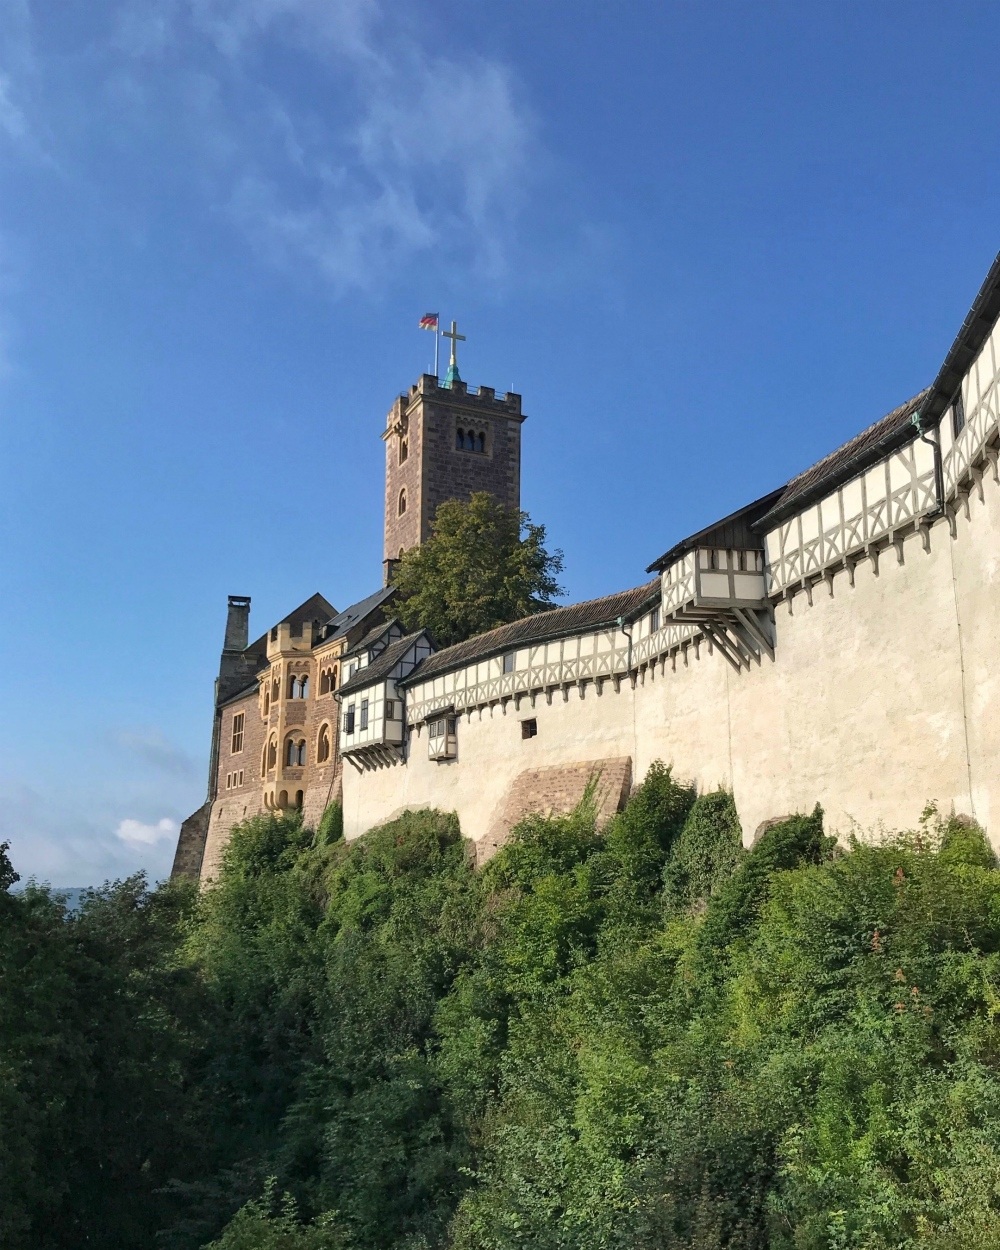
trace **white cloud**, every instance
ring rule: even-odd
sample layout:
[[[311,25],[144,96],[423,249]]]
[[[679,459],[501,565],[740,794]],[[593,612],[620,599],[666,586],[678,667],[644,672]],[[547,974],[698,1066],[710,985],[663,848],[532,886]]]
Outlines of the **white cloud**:
[[[165,840],[175,841],[179,832],[179,826],[177,822],[168,818],[164,818],[155,823],[146,823],[129,818],[120,821],[115,832],[117,837],[131,847],[154,846]]]

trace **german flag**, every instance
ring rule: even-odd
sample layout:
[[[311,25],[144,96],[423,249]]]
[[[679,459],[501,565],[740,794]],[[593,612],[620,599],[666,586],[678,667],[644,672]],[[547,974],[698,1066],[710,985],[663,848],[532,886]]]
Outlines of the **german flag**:
[[[418,328],[435,331],[438,329],[439,321],[439,313],[429,313],[423,315],[420,319]]]

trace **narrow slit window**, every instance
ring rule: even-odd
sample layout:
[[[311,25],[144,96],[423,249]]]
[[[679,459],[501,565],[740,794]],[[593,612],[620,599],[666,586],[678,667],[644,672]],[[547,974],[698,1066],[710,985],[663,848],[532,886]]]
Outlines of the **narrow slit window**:
[[[362,699],[360,707],[360,729],[364,730],[368,728],[369,716],[369,699]]]
[[[953,427],[953,431],[955,438],[959,435],[965,426],[966,422],[966,418],[963,399],[961,390],[959,390],[955,398],[952,409]]]

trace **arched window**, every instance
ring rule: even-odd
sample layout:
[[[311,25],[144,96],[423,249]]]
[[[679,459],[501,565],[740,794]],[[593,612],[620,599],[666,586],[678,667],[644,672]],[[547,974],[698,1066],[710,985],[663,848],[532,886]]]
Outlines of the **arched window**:
[[[456,434],[456,449],[461,450],[464,448],[464,431],[462,428],[458,428]]]
[[[405,488],[400,491],[398,499],[398,515],[402,516],[406,512],[407,504],[406,492]]]
[[[294,739],[290,738],[286,741],[285,756],[284,762],[286,766],[294,766],[297,762],[297,749]]]
[[[330,758],[330,739],[329,726],[324,723],[320,728],[317,741],[317,763],[324,763]]]
[[[276,766],[277,750],[277,743],[276,738],[272,736],[269,742],[267,750],[267,770],[271,770]]]
[[[288,682],[288,698],[293,700],[296,696],[298,681],[296,675],[290,675]]]
[[[477,450],[482,453],[485,453],[485,433],[479,432],[477,439]]]
[[[301,790],[297,790],[295,798],[295,807],[299,809],[303,808],[304,798],[304,792]]]
[[[307,674],[301,678],[300,682],[299,697],[303,699],[308,698],[309,678]]]
[[[272,702],[277,702],[280,694],[280,683],[277,676],[273,679],[272,688]]]
[[[288,804],[288,791],[283,790],[278,794],[277,805],[281,810],[287,808]]]
[[[296,765],[303,766],[306,762],[306,741],[303,739],[296,744]]]
[[[404,437],[399,440],[399,452],[398,461],[400,465],[407,460],[408,454],[408,439]]]

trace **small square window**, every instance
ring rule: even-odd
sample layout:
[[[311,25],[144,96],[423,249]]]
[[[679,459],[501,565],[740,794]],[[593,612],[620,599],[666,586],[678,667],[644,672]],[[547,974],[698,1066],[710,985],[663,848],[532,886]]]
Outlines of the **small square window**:
[[[534,717],[521,722],[521,737],[524,740],[537,736],[537,721]]]
[[[509,652],[503,655],[503,673],[511,673],[514,671],[515,661],[515,652]]]

